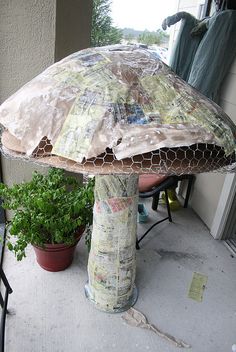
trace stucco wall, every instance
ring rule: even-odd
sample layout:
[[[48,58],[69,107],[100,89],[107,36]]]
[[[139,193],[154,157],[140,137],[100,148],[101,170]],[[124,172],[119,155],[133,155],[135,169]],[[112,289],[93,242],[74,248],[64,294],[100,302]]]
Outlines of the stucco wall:
[[[20,87],[48,66],[54,62],[55,23],[55,14],[56,0],[39,0],[0,0],[0,43],[1,48],[0,67],[0,102],[4,101],[7,97],[16,91]]]
[[[0,103],[8,97],[24,84],[30,80],[48,66],[54,62],[55,25],[56,7],[56,0],[42,0],[38,1],[34,0],[0,0],[0,38],[1,46],[0,69]],[[2,171],[4,181],[9,184],[20,182],[30,179],[34,168],[44,172],[46,169],[15,160],[9,160],[2,156]]]
[[[56,33],[55,56],[55,62],[66,56],[81,49],[86,48],[90,46],[90,30],[92,11],[92,0],[58,0],[56,8]]]
[[[92,0],[0,0],[0,45],[1,49],[0,64],[0,103],[8,97],[24,84],[41,72],[55,61],[55,52],[60,53],[60,58],[65,56],[74,51],[90,46],[90,29],[92,5]],[[42,172],[46,172],[47,168],[38,166],[30,163],[2,158],[2,171],[4,181],[9,184],[25,181],[31,178],[32,171],[36,169]]]

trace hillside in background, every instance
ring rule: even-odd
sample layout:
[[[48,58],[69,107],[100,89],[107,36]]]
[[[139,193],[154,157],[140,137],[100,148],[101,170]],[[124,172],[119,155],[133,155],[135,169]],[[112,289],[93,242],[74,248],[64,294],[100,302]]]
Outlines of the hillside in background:
[[[127,42],[134,43],[134,42],[138,42],[149,45],[158,45],[168,47],[169,35],[165,32],[160,29],[156,31],[150,31],[146,30],[142,31],[140,30],[136,30],[132,28],[122,28],[124,29],[120,29],[123,35],[123,39]]]
[[[134,38],[138,38],[140,34],[141,34],[145,31],[136,30],[131,28],[123,28],[122,30],[121,28],[123,35],[124,39],[127,36],[132,36]]]

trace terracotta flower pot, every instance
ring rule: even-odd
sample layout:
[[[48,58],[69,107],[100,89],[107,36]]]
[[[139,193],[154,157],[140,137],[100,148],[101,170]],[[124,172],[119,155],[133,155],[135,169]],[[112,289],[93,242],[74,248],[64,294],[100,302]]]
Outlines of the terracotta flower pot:
[[[48,271],[54,272],[61,271],[65,269],[70,266],[73,260],[75,249],[84,231],[84,227],[79,229],[76,235],[76,239],[74,245],[58,244],[47,244],[46,243],[44,247],[40,247],[36,245],[33,245],[34,250],[36,255],[36,259],[39,265],[44,269]]]

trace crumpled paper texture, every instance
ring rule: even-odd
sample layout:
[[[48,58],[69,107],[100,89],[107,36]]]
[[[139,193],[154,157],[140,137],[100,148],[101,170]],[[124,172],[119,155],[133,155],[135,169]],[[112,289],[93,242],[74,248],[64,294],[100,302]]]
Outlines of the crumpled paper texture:
[[[191,348],[191,346],[182,340],[176,338],[168,333],[164,332],[154,325],[148,322],[148,321],[145,315],[136,309],[132,307],[122,315],[122,319],[130,326],[143,328],[151,331],[155,333],[169,342],[175,346],[181,348]]]
[[[118,176],[108,175],[106,176],[97,176],[95,183],[95,198],[92,236],[91,247],[88,264],[89,283],[91,298],[100,310],[111,312],[124,308],[128,303],[133,294],[136,269],[136,250],[135,245],[136,241],[137,221],[137,203],[138,199],[137,190],[137,175],[125,176]]]
[[[52,154],[57,155],[78,162],[97,156],[110,147],[118,160],[166,147],[188,146],[198,143],[215,144],[225,149],[226,156],[234,151],[236,130],[234,125],[222,109],[199,93],[178,77],[161,61],[155,58],[152,53],[147,50],[131,46],[118,45],[99,48],[91,48],[80,51],[71,55],[51,66],[38,76],[28,83],[1,105],[0,110],[0,123],[15,137],[20,141],[21,147],[27,155],[31,155],[42,139],[46,137],[52,145]]]

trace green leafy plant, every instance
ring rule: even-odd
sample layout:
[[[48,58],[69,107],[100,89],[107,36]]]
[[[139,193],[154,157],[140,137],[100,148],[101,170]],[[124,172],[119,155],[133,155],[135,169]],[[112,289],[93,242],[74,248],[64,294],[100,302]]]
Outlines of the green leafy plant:
[[[3,208],[15,211],[12,219],[9,223],[9,230],[6,240],[9,249],[14,252],[17,260],[21,260],[25,255],[25,250],[28,244],[33,244],[43,247],[46,243],[54,244],[58,243],[73,244],[75,240],[76,230],[81,226],[85,227],[91,225],[92,221],[92,211],[94,200],[94,180],[90,179],[87,184],[83,185],[73,177],[65,175],[63,170],[59,169],[49,169],[48,174],[44,175],[34,172],[31,181],[14,185],[10,187],[4,184],[0,183],[0,196],[3,201]],[[91,236],[87,234],[88,239]]]

